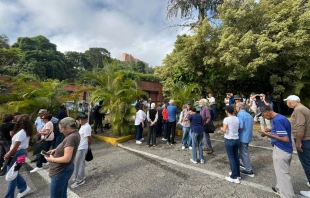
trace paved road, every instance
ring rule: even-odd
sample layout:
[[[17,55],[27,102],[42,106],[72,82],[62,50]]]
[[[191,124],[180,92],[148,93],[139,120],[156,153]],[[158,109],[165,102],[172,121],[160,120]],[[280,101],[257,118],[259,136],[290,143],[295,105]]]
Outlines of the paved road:
[[[157,147],[145,147],[145,143],[137,146],[133,140],[122,144],[124,148],[116,147],[94,140],[93,150],[94,160],[86,165],[87,177],[85,185],[76,189],[72,189],[70,193],[70,197],[85,197],[89,198],[106,197],[116,198],[121,197],[131,198],[136,197],[171,197],[175,198],[182,197],[232,197],[257,198],[267,197],[269,198],[278,197],[269,191],[274,182],[274,174],[271,156],[272,150],[251,147],[250,151],[255,173],[255,178],[243,177],[243,184],[233,184],[225,181],[224,176],[227,176],[229,169],[227,156],[222,141],[222,136],[215,134],[212,138],[220,141],[213,142],[215,153],[206,156],[206,164],[193,164],[189,162],[191,155],[189,150],[182,150],[180,143],[171,147],[167,145],[158,138],[159,143]],[[32,190],[28,197],[48,197],[48,192],[49,184],[48,178],[42,179],[46,173],[44,169],[40,174],[36,173],[30,174],[31,166],[25,165],[21,171]],[[294,155],[292,163],[292,172],[294,189],[297,194],[302,189],[307,189],[305,176],[296,155]],[[4,178],[0,178],[0,197],[4,197],[5,191],[7,185]],[[253,143],[257,145],[270,146],[267,141],[262,138],[257,137]],[[176,140],[180,142],[180,136]]]

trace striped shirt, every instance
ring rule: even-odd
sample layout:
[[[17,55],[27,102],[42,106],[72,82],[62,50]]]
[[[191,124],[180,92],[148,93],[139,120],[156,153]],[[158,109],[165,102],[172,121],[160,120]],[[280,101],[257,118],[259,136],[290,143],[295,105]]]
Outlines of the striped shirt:
[[[273,121],[271,131],[272,134],[281,137],[288,136],[289,138],[289,142],[284,142],[271,138],[273,147],[274,146],[276,146],[280,149],[286,152],[291,153],[293,152],[292,142],[291,135],[291,125],[288,119],[284,116],[280,114],[277,114],[273,119]]]

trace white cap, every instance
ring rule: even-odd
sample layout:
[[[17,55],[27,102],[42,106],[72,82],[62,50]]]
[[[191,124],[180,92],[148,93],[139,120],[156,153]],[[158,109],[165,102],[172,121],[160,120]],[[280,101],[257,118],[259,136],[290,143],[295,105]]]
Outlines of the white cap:
[[[290,100],[298,102],[300,102],[300,98],[298,96],[294,95],[292,95],[288,96],[285,100],[284,98],[284,101]]]

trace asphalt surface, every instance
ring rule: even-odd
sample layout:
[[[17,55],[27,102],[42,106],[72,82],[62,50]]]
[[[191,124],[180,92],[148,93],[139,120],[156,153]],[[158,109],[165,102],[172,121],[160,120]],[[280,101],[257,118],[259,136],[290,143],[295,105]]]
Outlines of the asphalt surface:
[[[75,189],[70,189],[70,193],[71,197],[84,197],[91,198],[104,197],[119,198],[124,197],[128,198],[141,197],[171,197],[175,198],[182,197],[199,197],[214,198],[230,197],[259,198],[264,197],[268,198],[279,197],[270,191],[271,186],[274,185],[275,179],[271,155],[272,155],[270,141],[260,137],[255,134],[253,145],[261,146],[266,148],[249,147],[250,154],[255,174],[254,178],[243,176],[241,184],[234,184],[227,182],[224,178],[228,176],[229,168],[228,160],[224,146],[222,135],[215,133],[211,138],[219,141],[212,141],[215,152],[209,155],[205,154],[205,164],[193,164],[189,161],[191,157],[191,152],[187,149],[182,151],[180,142],[181,137],[177,137],[177,145],[169,146],[159,138],[157,139],[158,143],[156,147],[146,147],[144,142],[142,145],[136,145],[134,139],[122,144],[123,148],[112,146],[106,143],[94,139],[93,146],[93,150],[94,160],[88,163],[86,169],[86,183]],[[49,180],[46,176],[47,170],[39,171],[42,173],[28,173],[32,169],[29,164],[25,164],[20,171],[26,180],[28,185],[32,189],[30,194],[25,197],[49,197]],[[294,189],[296,194],[301,190],[310,190],[306,185],[306,178],[297,156],[294,154],[291,166],[291,172]],[[7,186],[6,180],[2,177],[0,179],[0,197],[4,197]],[[74,182],[69,181],[69,186]],[[45,174],[45,179],[41,176]]]

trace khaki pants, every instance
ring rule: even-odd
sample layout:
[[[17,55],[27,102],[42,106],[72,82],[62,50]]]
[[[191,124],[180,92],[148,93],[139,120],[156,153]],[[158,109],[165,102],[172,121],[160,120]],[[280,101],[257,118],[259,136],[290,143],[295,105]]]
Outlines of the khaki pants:
[[[291,180],[290,171],[290,165],[292,157],[292,154],[284,151],[280,149],[276,146],[274,146],[273,153],[273,163],[276,176],[276,190],[280,193],[282,198],[291,198],[295,196]]]
[[[269,129],[271,129],[271,124],[270,120],[268,120],[264,118],[262,117],[264,116],[260,116],[259,118],[260,122],[261,131],[264,131],[265,129],[265,122],[267,127]]]

